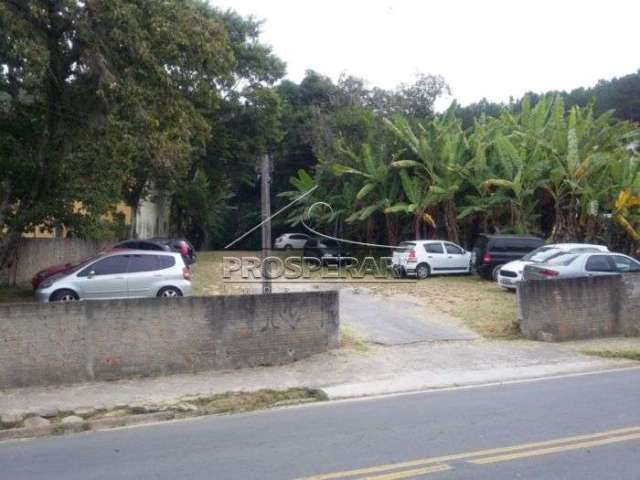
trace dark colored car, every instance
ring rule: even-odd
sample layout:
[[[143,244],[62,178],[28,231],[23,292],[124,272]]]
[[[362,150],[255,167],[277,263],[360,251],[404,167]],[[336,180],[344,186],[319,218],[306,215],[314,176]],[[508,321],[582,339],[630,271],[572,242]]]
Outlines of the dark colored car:
[[[74,263],[66,263],[52,266],[45,269],[41,270],[35,274],[31,281],[32,286],[35,291],[41,283],[48,278],[61,273],[66,273],[74,268]]]
[[[544,244],[544,240],[535,236],[519,235],[482,234],[476,242],[472,252],[472,264],[479,275],[486,279],[496,279],[500,268],[505,264],[512,261],[521,259],[524,256]]]
[[[351,255],[344,247],[344,245],[333,240],[323,239],[316,239],[312,238],[305,243],[303,254],[305,258],[317,258],[323,265],[330,264],[338,264],[342,265],[349,264]]]
[[[121,242],[115,245],[113,248],[133,249],[138,250],[163,251],[180,252],[184,260],[187,265],[195,264],[196,258],[195,248],[186,240],[182,239],[154,238],[139,240],[134,239]]]

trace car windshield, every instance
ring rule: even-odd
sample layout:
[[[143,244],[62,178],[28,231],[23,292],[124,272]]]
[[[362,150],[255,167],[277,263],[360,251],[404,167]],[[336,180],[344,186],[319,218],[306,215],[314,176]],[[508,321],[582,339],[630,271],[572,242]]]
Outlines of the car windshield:
[[[399,248],[394,249],[394,252],[401,253],[407,252],[409,250],[414,247],[415,247],[416,244],[411,242],[401,242],[398,247]]]
[[[320,243],[320,247],[323,248],[337,249],[340,247],[339,243],[333,240],[322,240]]]
[[[94,261],[100,258],[101,256],[102,255],[97,255],[85,259],[83,260],[79,263],[72,266],[69,272],[70,273],[76,272],[77,271],[83,268]]]
[[[542,262],[562,252],[554,247],[547,246],[543,246],[534,250],[528,254],[523,257],[522,260],[527,261],[531,261],[537,263]]]
[[[550,265],[563,266],[568,266],[580,255],[575,253],[571,254],[572,253],[562,253],[551,258],[544,262]]]

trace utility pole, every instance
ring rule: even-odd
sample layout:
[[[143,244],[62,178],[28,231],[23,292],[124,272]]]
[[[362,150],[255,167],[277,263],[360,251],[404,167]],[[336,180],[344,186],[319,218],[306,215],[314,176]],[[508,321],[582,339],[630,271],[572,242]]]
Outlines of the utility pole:
[[[271,183],[271,165],[270,156],[265,154],[261,160],[261,220],[264,222],[261,228],[262,236],[262,293],[267,294],[271,293],[271,289],[270,268],[269,263],[264,261],[271,255],[272,240],[271,237],[271,222],[269,218],[271,214],[270,189]]]

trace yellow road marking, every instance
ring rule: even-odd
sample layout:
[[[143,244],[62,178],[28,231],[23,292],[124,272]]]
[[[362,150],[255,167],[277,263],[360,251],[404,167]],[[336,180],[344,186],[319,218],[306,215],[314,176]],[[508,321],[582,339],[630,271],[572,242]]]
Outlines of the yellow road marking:
[[[585,442],[576,443],[554,447],[521,452],[470,460],[470,463],[479,464],[487,464],[507,461],[562,452],[606,445],[614,443],[622,442],[640,439],[640,433],[630,435],[620,436]]]
[[[411,470],[406,470],[398,472],[376,476],[367,477],[361,480],[398,480],[439,472],[450,470],[453,468],[448,465],[444,464],[438,464],[433,466],[424,468],[420,468]]]
[[[631,427],[606,431],[597,433],[560,438],[552,440],[522,444],[513,446],[489,449],[460,453],[436,457],[419,459],[392,464],[388,464],[345,471],[317,475],[303,478],[299,480],[334,480],[373,474],[406,468],[423,467],[437,463],[443,463],[455,460],[462,460],[480,457],[485,457],[493,455],[503,455],[508,453],[549,447],[553,447],[573,442],[579,442],[593,440],[603,437],[608,437],[624,435],[634,433],[640,434],[640,426]]]

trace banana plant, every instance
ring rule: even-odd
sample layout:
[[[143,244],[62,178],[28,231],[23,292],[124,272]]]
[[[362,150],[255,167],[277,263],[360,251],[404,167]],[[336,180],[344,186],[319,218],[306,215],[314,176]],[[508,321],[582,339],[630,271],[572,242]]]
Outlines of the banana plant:
[[[422,224],[428,225],[435,230],[437,226],[433,216],[426,211],[430,205],[430,200],[428,196],[428,190],[422,179],[416,176],[410,176],[406,170],[400,170],[400,177],[403,191],[406,197],[406,201],[399,202],[385,209],[385,213],[404,213],[412,215],[414,224],[414,232],[417,240],[421,239]]]
[[[584,108],[572,107],[566,120],[558,115],[554,116],[552,123],[552,134],[548,136],[551,168],[546,182],[546,188],[553,198],[555,205],[555,222],[553,237],[556,241],[574,241],[584,236],[584,225],[596,220],[588,217],[597,215],[597,211],[590,206],[609,204],[612,167],[622,161],[625,156],[625,139],[631,128],[627,122],[621,122],[613,120],[613,112],[608,112],[596,117],[591,106]]]
[[[289,178],[289,183],[295,189],[279,193],[278,197],[284,198],[292,202],[308,192],[318,185],[312,176],[306,170],[301,169],[297,171],[297,176],[293,176]],[[318,201],[323,197],[322,193],[318,189],[293,205],[287,216],[286,223],[292,226],[298,226],[301,222],[307,218],[309,206]],[[320,220],[328,221],[324,218]]]
[[[352,176],[358,179],[359,188],[355,197],[357,207],[350,216],[346,218],[346,223],[363,222],[371,222],[373,214],[382,213],[384,217],[388,241],[393,245],[397,244],[398,227],[395,212],[389,211],[389,207],[397,203],[400,193],[400,183],[398,175],[393,171],[389,157],[383,147],[373,148],[368,144],[363,144],[358,153],[348,148],[340,146],[339,150],[348,160],[350,164],[333,164],[332,169],[336,176],[340,177],[346,175]]]
[[[431,209],[441,214],[449,241],[459,243],[459,233],[456,202],[456,196],[464,186],[466,165],[469,159],[469,145],[460,121],[454,114],[455,105],[452,106],[445,115],[434,119],[425,124],[418,124],[415,132],[407,120],[400,118],[385,121],[388,127],[405,146],[408,154],[415,158],[398,160],[392,163],[393,167],[411,170],[423,184],[415,189],[421,193],[417,210],[418,214]],[[405,193],[408,197],[412,193],[405,187],[410,184],[406,180],[403,184]]]
[[[612,162],[609,166],[609,178],[611,179],[613,198],[614,198],[612,212],[613,219],[617,222],[633,241],[640,242],[640,157],[630,149],[626,149],[626,154],[620,162]],[[633,142],[638,141],[632,137],[640,138],[640,131],[635,131],[632,136],[628,136],[627,139],[631,138]]]
[[[480,188],[492,194],[494,202],[499,199],[508,205],[509,223],[515,233],[526,233],[538,231],[537,223],[538,219],[536,193],[543,184],[545,165],[543,159],[532,154],[525,143],[520,141],[520,137],[513,135],[507,136],[498,130],[494,138],[495,154],[498,159],[500,173],[498,177],[486,179],[480,184]]]

